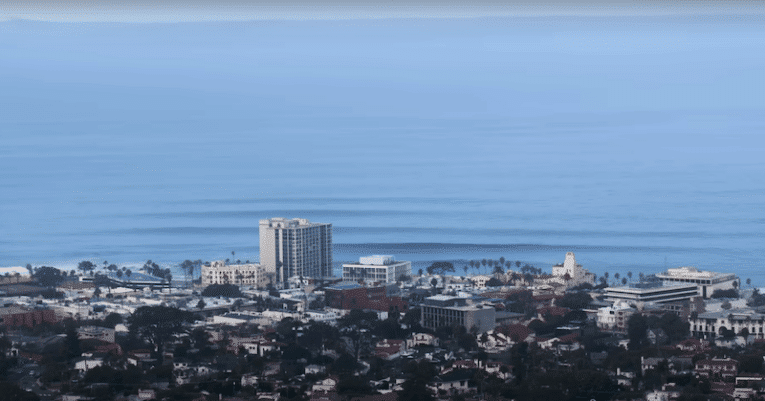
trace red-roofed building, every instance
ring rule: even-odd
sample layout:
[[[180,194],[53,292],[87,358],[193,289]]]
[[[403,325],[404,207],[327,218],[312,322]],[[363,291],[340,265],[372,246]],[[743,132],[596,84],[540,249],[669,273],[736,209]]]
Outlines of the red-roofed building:
[[[332,308],[349,310],[354,309],[364,309],[385,312],[405,312],[408,308],[407,303],[400,297],[387,297],[385,287],[366,287],[353,283],[345,283],[325,289],[325,296],[327,305]]]
[[[49,309],[39,310],[30,310],[18,307],[8,307],[6,308],[0,308],[0,323],[6,326],[14,327],[25,326],[29,328],[33,328],[37,325],[44,323],[54,324],[58,320],[54,311]]]
[[[404,340],[386,339],[378,342],[375,347],[375,356],[385,359],[392,359],[400,355],[402,351],[406,350],[406,344]]]
[[[555,316],[559,316],[563,317],[572,310],[566,307],[548,306],[543,306],[538,308],[537,309],[537,313],[543,317],[548,315]]]
[[[535,333],[525,325],[519,324],[514,324],[512,325],[501,326],[495,329],[495,331],[499,332],[510,338],[514,342],[523,342],[529,340],[529,337]]]
[[[679,342],[676,346],[678,349],[687,353],[697,353],[702,352],[709,348],[709,342],[701,339],[691,338]]]

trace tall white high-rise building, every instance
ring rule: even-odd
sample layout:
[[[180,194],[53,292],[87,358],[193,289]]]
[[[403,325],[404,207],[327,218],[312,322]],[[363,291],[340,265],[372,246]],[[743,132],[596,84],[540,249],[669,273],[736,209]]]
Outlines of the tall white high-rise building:
[[[323,223],[313,223],[305,219],[272,218],[260,220],[259,226],[260,242],[260,262],[265,272],[271,272],[275,274],[277,283],[285,283],[291,277],[311,277],[315,278],[331,276],[332,272],[332,225]]]

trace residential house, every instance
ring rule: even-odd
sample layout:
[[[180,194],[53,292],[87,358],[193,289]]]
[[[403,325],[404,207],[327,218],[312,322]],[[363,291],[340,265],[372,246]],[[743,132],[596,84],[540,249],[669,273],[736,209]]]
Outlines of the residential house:
[[[706,359],[698,361],[695,366],[695,372],[698,376],[711,379],[731,381],[736,377],[738,369],[738,361],[730,358],[715,358],[711,359]]]

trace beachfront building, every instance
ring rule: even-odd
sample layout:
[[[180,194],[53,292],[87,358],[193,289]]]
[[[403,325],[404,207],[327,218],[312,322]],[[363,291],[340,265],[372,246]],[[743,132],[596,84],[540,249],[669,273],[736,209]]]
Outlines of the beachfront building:
[[[131,272],[130,275],[112,271],[108,271],[98,274],[101,276],[106,277],[111,284],[122,287],[137,288],[148,288],[152,289],[157,288],[171,288],[171,282],[164,278],[138,272]],[[79,276],[79,281],[82,283],[95,283],[96,276],[87,276]]]
[[[403,276],[411,276],[411,262],[405,261],[395,261],[394,256],[384,255],[372,255],[374,256],[360,257],[359,263],[347,264],[343,264],[343,281],[361,282],[374,284],[395,283]]]
[[[586,283],[593,285],[595,284],[595,276],[596,275],[581,267],[583,266],[577,263],[573,252],[567,252],[563,263],[552,266],[552,278],[546,281],[560,283],[567,287],[572,287]]]
[[[647,302],[666,303],[688,301],[695,297],[699,296],[696,284],[682,283],[665,283],[657,280],[650,282],[643,282],[632,284],[627,286],[613,287],[606,288],[604,296],[606,301],[611,302],[623,301],[632,304],[638,304]]]
[[[433,330],[443,326],[451,326],[455,325],[464,327],[469,332],[474,326],[478,331],[478,333],[483,333],[495,329],[496,319],[495,309],[491,306],[485,306],[480,304],[474,305],[467,305],[467,298],[443,295],[437,295],[426,298],[421,308],[421,325],[426,328]]]
[[[666,283],[689,283],[697,286],[699,295],[705,298],[709,298],[715,290],[726,290],[740,287],[740,280],[734,273],[719,273],[707,271],[700,271],[693,267],[682,267],[678,268],[672,268],[663,273],[656,274],[656,277]]]
[[[332,225],[323,223],[313,223],[305,219],[298,219],[272,218],[259,221],[260,246],[260,263],[267,273],[273,273],[277,284],[284,286],[291,277],[306,277],[319,278],[331,276],[332,270]]]
[[[274,278],[272,274],[268,274],[260,264],[246,264],[228,265],[223,261],[214,261],[208,265],[202,266],[202,285],[206,286],[214,284],[231,284],[241,286],[250,286],[260,288],[264,288],[273,283]]]

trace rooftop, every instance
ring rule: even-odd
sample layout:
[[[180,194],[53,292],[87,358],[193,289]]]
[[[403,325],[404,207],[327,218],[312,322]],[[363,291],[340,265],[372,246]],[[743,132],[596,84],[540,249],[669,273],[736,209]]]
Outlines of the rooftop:
[[[362,288],[363,286],[357,283],[353,282],[343,282],[345,283],[340,283],[326,288],[329,290],[348,290],[353,289]]]
[[[673,268],[668,269],[666,272],[657,274],[657,277],[662,278],[682,278],[709,279],[713,278],[729,276],[735,276],[731,273],[722,273],[707,271],[701,271],[694,267],[685,267]]]

